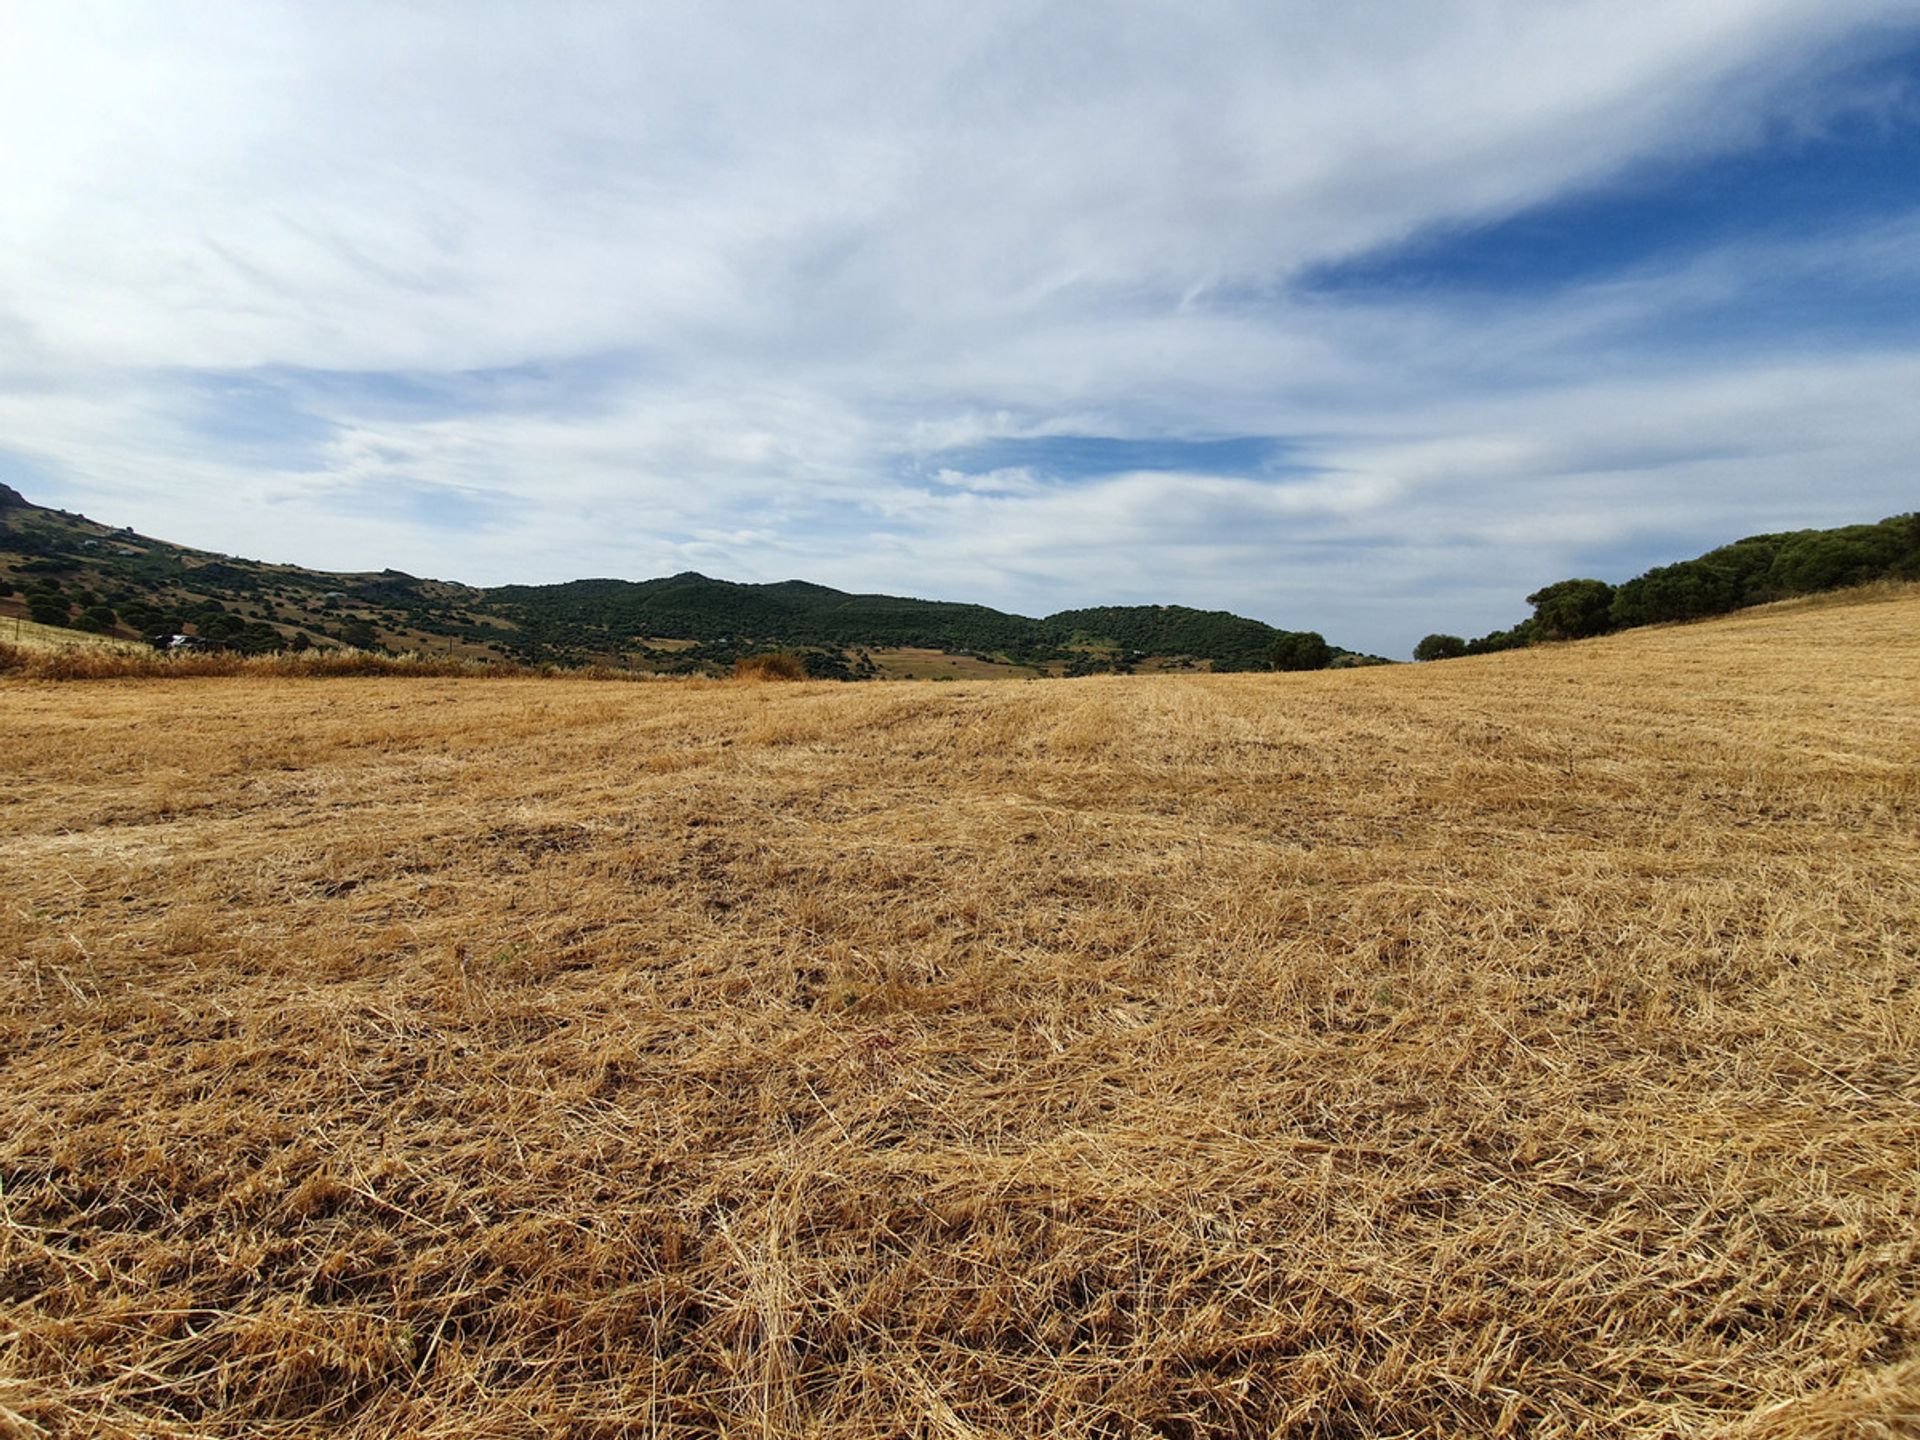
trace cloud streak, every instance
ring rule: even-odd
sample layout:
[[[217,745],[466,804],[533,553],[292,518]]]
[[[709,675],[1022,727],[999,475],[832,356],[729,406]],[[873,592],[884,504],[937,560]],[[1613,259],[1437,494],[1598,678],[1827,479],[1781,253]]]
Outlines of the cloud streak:
[[[1883,63],[1920,37],[1905,4],[1694,0],[1627,17],[1616,4],[1461,3],[1346,7],[716,6],[294,5],[25,4],[0,74],[0,124],[20,136],[0,245],[0,461],[45,497],[211,547],[334,566],[391,565],[489,582],[687,568],[985,599],[1025,609],[1147,598],[1227,607],[1400,654],[1441,610],[1462,629],[1504,623],[1541,578],[1772,525],[1868,518],[1905,506],[1915,335],[1862,319],[1882,296],[1913,297],[1916,192],[1870,228],[1821,219],[1751,244],[1727,239],[1511,295],[1385,286],[1328,294],[1307,283],[1315,270],[1630,183],[1649,167],[1708,176],[1725,158],[1817,143],[1835,115],[1906,125],[1912,89]],[[1128,464],[1129,444],[1283,449],[1284,470]]]

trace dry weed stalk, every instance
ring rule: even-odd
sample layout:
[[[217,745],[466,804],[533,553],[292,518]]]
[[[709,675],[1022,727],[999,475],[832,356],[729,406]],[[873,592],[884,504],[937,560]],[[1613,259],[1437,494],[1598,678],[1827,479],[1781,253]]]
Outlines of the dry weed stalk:
[[[661,678],[649,673],[601,665],[568,669],[410,654],[393,655],[366,651],[333,649],[253,655],[230,652],[167,653],[125,643],[113,645],[22,646],[0,641],[0,675],[18,679],[61,681],[88,680],[247,678],[264,679],[345,678],[554,678],[640,681]]]
[[[1920,1384],[1920,1054],[1914,916],[1920,913],[1920,602],[1909,595],[1436,666],[1307,676],[1134,678],[1037,685],[628,687],[423,678],[295,687],[254,669],[190,686],[0,684],[10,743],[0,755],[0,1431],[101,1436],[1133,1436],[1910,1435]]]
[[[755,681],[801,681],[807,679],[805,664],[799,656],[781,651],[739,658],[735,663],[734,675],[737,679]]]

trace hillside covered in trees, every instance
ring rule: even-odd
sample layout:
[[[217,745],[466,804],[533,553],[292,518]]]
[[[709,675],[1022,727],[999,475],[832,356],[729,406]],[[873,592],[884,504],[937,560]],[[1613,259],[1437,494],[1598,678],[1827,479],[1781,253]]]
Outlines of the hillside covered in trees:
[[[688,573],[652,580],[593,579],[487,589],[398,572],[324,572],[200,551],[34,504],[0,484],[0,614],[130,639],[183,633],[249,653],[341,647],[559,665],[608,664],[663,673],[726,673],[741,659],[773,650],[792,651],[816,678],[858,679],[929,673],[929,657],[954,657],[957,673],[1044,676],[1144,670],[1304,670],[1380,662],[1329,644],[1318,632],[1285,630],[1233,613],[1164,605],[1088,607],[1032,618],[973,604],[841,591],[799,580],[753,585]],[[1903,514],[1872,524],[1754,535],[1615,584],[1588,577],[1555,582],[1527,597],[1533,613],[1513,626],[1474,638],[1430,633],[1415,647],[1415,659],[1435,660],[1715,615],[1761,603],[1884,579],[1920,579],[1920,514]]]
[[[1063,675],[1144,668],[1234,670],[1314,668],[1369,660],[1331,646],[1316,632],[1285,631],[1243,616],[1176,606],[1100,607],[1035,619],[972,604],[845,592],[800,580],[748,585],[689,573],[646,581],[599,579],[486,589],[395,572],[328,573],[193,550],[30,502],[0,486],[0,613],[126,638],[185,633],[250,653],[343,646],[558,664],[608,663],[668,673],[724,672],[741,658],[774,649],[794,651],[815,676],[858,680],[901,672],[889,657],[909,652],[964,657],[972,673]]]
[[[1581,639],[1640,626],[1705,618],[1764,603],[1885,580],[1920,580],[1920,511],[1891,517],[1877,523],[1749,536],[1686,561],[1656,567],[1617,585],[1591,578],[1566,579],[1544,587],[1526,598],[1534,613],[1512,627],[1469,640],[1445,633],[1428,634],[1415,649],[1416,660],[1434,660],[1522,647],[1536,642]]]
[[[1214,670],[1268,669],[1273,648],[1289,632],[1234,614],[1175,606],[1105,607],[1064,611],[1038,620],[971,604],[849,593],[801,581],[748,585],[687,573],[652,581],[585,580],[556,585],[507,587],[487,593],[485,606],[520,625],[532,643],[584,651],[605,650],[625,636],[650,636],[722,646],[747,642],[830,648],[916,647],[999,659],[1014,665],[1040,666],[1053,662],[1123,669],[1139,661],[1176,658],[1207,662]]]

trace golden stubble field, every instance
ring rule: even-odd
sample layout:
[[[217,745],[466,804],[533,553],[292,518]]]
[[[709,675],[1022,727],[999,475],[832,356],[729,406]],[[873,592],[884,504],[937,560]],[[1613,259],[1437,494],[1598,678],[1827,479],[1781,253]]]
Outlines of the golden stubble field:
[[[1908,592],[1472,661],[1315,675],[866,686],[409,679],[0,682],[0,1433],[144,1436],[1617,1436],[1914,1434],[1920,1418],[1920,596]]]

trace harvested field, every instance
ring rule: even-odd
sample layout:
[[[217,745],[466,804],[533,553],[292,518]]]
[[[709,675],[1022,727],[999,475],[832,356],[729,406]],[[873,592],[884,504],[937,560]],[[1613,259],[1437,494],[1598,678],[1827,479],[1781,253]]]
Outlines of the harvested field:
[[[878,686],[609,684],[533,679],[0,680],[0,1207],[0,1432],[130,1436],[1822,1436],[1915,1434],[1920,1404],[1920,599],[1911,592],[1445,664],[1320,674]]]

